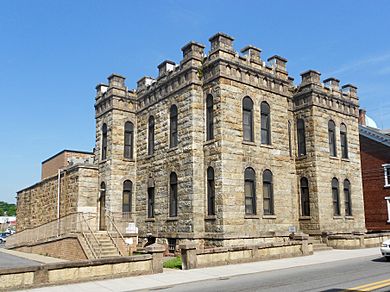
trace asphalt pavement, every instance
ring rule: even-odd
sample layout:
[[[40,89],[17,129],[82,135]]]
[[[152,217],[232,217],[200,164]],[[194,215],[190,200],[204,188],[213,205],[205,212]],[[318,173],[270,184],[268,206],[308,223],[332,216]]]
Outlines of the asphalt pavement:
[[[132,277],[93,281],[74,284],[45,287],[25,291],[45,292],[58,291],[89,291],[93,292],[120,291],[146,291],[164,289],[164,291],[281,291],[339,291],[344,287],[353,287],[381,281],[386,277],[390,278],[390,263],[384,261],[380,255],[379,248],[368,248],[370,249],[321,251],[309,256],[263,261],[190,270],[164,270],[164,273]],[[316,282],[309,284],[307,289],[300,285],[312,279],[318,279],[324,278],[324,283]],[[373,272],[367,274],[365,269],[372,265]],[[268,283],[265,287],[255,283]],[[352,279],[353,274],[357,274],[356,279]],[[229,282],[238,278],[238,282]],[[287,279],[287,285],[282,279]],[[333,270],[334,276],[329,275]],[[356,267],[363,267],[357,271]],[[301,273],[294,274],[294,270]],[[243,283],[252,283],[247,286]],[[274,278],[269,280],[271,274]],[[328,284],[329,288],[325,285],[328,280]],[[220,285],[226,283],[225,287]],[[245,279],[241,283],[240,279]]]
[[[23,267],[28,266],[37,266],[46,263],[62,262],[66,260],[49,257],[36,254],[20,252],[6,249],[0,247],[0,269],[11,268]]]

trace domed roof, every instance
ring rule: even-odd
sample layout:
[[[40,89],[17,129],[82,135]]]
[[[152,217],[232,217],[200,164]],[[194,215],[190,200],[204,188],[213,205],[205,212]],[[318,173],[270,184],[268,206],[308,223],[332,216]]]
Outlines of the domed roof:
[[[374,128],[378,128],[378,127],[375,121],[367,115],[365,115],[366,126]]]

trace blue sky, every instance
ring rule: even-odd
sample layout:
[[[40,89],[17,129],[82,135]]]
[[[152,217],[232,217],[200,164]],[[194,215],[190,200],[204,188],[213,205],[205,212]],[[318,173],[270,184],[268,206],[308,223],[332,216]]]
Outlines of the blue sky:
[[[341,84],[351,83],[357,85],[361,104],[376,121],[381,128],[390,128],[390,1],[226,1],[100,1],[96,0],[70,1],[15,0],[0,2],[1,13],[0,20],[0,121],[2,126],[0,142],[0,200],[15,202],[16,191],[39,181],[41,161],[64,149],[70,149],[90,151],[94,147],[95,131],[93,104],[96,84],[103,82],[113,72],[126,76],[128,88],[134,88],[138,79],[145,75],[156,76],[158,64],[167,59],[179,62],[181,58],[181,47],[192,39],[209,47],[208,37],[220,31],[235,37],[234,45],[237,51],[249,44],[261,47],[263,60],[275,54],[288,58],[287,69],[298,83],[302,72],[310,68],[320,71],[323,79],[332,76],[341,80]]]

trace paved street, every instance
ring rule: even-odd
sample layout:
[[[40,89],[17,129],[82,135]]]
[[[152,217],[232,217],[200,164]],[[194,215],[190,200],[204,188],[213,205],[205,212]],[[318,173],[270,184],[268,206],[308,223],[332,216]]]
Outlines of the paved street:
[[[390,291],[390,263],[377,256],[370,256],[361,258],[293,268],[283,269],[277,271],[272,271],[229,277],[222,277],[217,279],[181,285],[166,289],[163,291],[175,292],[184,291],[188,292],[203,291],[222,291],[226,292],[241,291],[267,291],[271,292],[288,291],[326,291],[330,292],[343,291],[349,288],[353,288],[362,287],[360,289],[375,287],[387,284],[383,291]],[[371,286],[362,286],[371,283],[376,283]],[[388,280],[384,282],[376,284],[377,281]]]
[[[357,291],[372,291],[372,287],[381,288],[385,291],[390,291],[390,262],[386,262],[380,256],[378,248],[355,250],[334,250],[318,252],[310,256],[265,261],[184,271],[178,270],[166,270],[161,274],[157,274],[104,280],[34,289],[29,291],[41,292],[72,291],[90,291],[95,292],[104,291],[150,291],[154,290],[175,291],[200,291],[204,292],[209,291],[320,291],[335,292],[350,288],[360,287]]]

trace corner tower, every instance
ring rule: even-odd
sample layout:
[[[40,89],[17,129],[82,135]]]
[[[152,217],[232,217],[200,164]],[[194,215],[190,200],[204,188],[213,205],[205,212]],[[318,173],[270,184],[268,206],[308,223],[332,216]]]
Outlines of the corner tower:
[[[99,222],[99,226],[101,230],[105,229],[107,215],[123,214],[124,212],[130,215],[134,209],[134,198],[136,171],[136,167],[135,163],[136,159],[135,139],[136,131],[136,103],[135,94],[127,89],[125,85],[125,78],[116,74],[112,74],[108,79],[108,85],[104,84],[100,84],[96,87],[97,91],[95,104],[96,136],[95,158],[99,169],[99,185],[100,187],[98,204]]]
[[[300,227],[304,232],[314,235],[318,235],[325,232],[340,233],[365,232],[359,145],[358,114],[358,100],[356,87],[350,84],[339,87],[339,79],[329,78],[320,83],[320,72],[310,70],[301,74],[302,80],[293,97],[293,106],[295,121],[297,145],[296,154],[296,168],[300,194]]]

